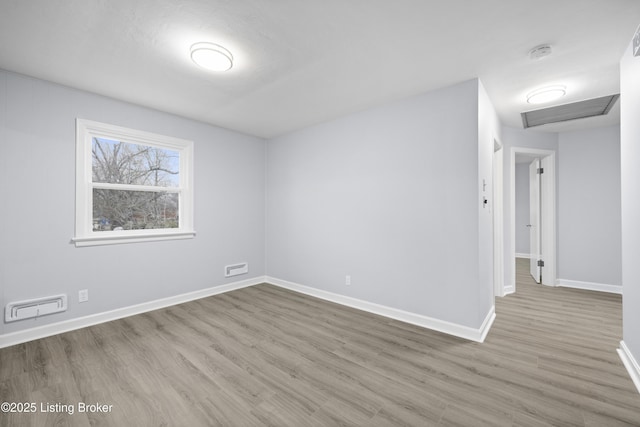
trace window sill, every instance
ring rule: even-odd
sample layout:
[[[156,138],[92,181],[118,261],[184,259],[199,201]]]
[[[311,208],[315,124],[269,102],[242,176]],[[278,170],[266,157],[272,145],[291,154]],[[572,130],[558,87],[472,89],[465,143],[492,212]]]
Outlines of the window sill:
[[[77,237],[70,240],[77,247],[95,246],[121,244],[160,241],[186,239],[190,239],[195,237],[195,231],[182,231],[180,232],[171,232],[148,234],[131,234],[103,235],[87,237]]]

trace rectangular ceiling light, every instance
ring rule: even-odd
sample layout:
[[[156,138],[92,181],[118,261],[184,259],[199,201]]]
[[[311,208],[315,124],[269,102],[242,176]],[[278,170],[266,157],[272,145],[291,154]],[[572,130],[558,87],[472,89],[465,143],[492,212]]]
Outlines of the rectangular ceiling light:
[[[603,115],[608,113],[619,98],[619,94],[607,96],[546,108],[521,113],[524,129],[541,125],[566,121]]]

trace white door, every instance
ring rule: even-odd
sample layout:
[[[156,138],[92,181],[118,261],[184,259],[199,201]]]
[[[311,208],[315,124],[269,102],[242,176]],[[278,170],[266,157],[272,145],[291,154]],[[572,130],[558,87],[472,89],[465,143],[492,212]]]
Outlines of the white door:
[[[540,259],[541,245],[540,202],[540,175],[538,171],[540,167],[540,160],[536,159],[529,165],[529,180],[530,212],[529,224],[530,238],[530,271],[531,275],[537,283],[541,283],[541,267],[537,264]]]

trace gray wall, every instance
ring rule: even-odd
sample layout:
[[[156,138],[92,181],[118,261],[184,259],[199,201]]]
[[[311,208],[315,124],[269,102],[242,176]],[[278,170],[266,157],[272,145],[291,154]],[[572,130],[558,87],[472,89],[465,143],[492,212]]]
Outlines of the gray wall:
[[[0,307],[11,301],[64,293],[69,295],[69,308],[67,312],[38,319],[7,324],[0,322],[0,334],[106,311],[232,282],[223,277],[223,265],[248,260],[251,274],[239,278],[264,275],[264,176],[265,141],[156,111],[11,73],[0,71],[0,254]],[[75,149],[75,118],[83,118],[193,140],[195,155],[195,239],[187,240],[77,248],[69,242],[74,233]],[[89,301],[78,305],[78,289],[89,289]]]
[[[492,111],[484,111],[486,126],[479,126],[479,109],[485,109],[488,102],[478,81],[474,80],[315,126],[269,141],[267,148],[267,275],[281,279],[475,328],[479,327],[493,304],[492,283],[486,283],[493,262],[480,266],[480,248],[493,242],[480,242],[481,229],[491,222],[489,213],[480,214],[481,176],[489,173],[487,182],[489,190],[493,141],[486,138],[497,119]],[[351,275],[352,285],[345,286],[345,275]],[[481,231],[490,236],[491,229]]]
[[[559,154],[560,160],[558,182],[558,279],[565,279],[620,286],[622,281],[621,248],[620,153],[620,126],[559,133]]]
[[[622,212],[622,271],[623,295],[623,334],[625,343],[636,360],[640,362],[640,203],[640,146],[638,142],[640,138],[640,96],[640,57],[632,56],[632,48],[630,43],[621,61],[621,175],[622,179],[621,188]]]
[[[515,195],[515,225],[516,253],[525,254],[529,254],[530,250],[530,230],[527,226],[529,223],[530,212],[529,189],[529,163],[520,163],[516,164],[515,177],[516,184]]]

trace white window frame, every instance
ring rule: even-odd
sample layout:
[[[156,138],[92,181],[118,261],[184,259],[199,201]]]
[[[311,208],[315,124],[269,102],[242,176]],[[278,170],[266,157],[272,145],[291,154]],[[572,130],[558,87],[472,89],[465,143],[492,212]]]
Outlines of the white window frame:
[[[75,237],[71,240],[78,247],[192,238],[196,235],[193,227],[193,141],[186,140],[83,119],[76,119],[76,206]],[[92,141],[94,137],[103,138],[129,143],[169,149],[180,153],[179,187],[163,188],[163,191],[174,192],[179,195],[179,228],[165,229],[93,231],[93,188],[104,188],[135,191],[153,191],[156,187],[133,185],[94,183],[92,175]]]

